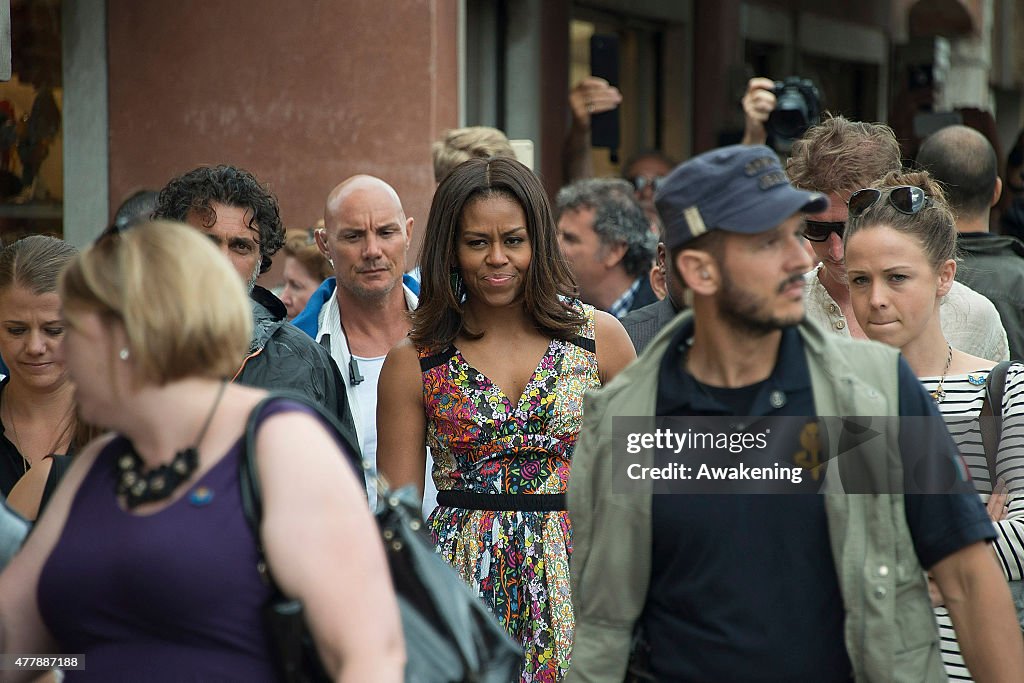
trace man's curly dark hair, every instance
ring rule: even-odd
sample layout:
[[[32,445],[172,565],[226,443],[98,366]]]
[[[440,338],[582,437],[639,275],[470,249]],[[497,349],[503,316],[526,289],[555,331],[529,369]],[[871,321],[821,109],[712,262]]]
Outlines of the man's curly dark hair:
[[[271,267],[271,258],[285,243],[285,229],[280,217],[279,206],[276,197],[249,172],[243,169],[228,165],[199,167],[171,180],[159,193],[153,217],[184,222],[191,211],[197,212],[202,218],[205,226],[210,227],[216,222],[217,216],[212,206],[214,202],[243,209],[250,213],[249,226],[258,229],[261,260],[260,274],[266,272]]]

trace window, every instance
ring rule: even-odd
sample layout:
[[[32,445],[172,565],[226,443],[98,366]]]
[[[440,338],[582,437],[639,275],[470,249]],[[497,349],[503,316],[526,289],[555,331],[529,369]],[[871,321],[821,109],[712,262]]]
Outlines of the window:
[[[0,83],[0,237],[6,245],[22,236],[35,233],[62,234],[63,177],[62,122],[61,4],[59,0],[11,0],[11,48],[12,76],[10,81]]]

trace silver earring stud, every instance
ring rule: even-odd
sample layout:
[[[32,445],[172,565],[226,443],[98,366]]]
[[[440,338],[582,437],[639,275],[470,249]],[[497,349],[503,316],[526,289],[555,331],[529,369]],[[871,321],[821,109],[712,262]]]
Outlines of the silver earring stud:
[[[121,360],[126,361],[130,356],[129,348],[125,347],[120,350],[118,355]]]
[[[706,271],[702,271],[701,274],[702,279],[709,279],[710,277],[709,273]]]

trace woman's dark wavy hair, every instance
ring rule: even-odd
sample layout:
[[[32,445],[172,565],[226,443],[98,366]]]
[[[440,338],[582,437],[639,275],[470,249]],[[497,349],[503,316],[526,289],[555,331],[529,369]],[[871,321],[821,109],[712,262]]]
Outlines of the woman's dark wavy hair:
[[[249,172],[243,169],[228,165],[199,167],[173,179],[159,192],[153,217],[157,219],[168,219],[185,223],[190,212],[195,211],[200,215],[205,226],[210,227],[216,222],[217,216],[212,206],[213,202],[244,209],[252,213],[248,227],[256,227],[260,237],[259,244],[261,259],[260,274],[264,273],[271,267],[272,257],[285,243],[285,229],[280,217],[279,206],[276,197]]]
[[[459,271],[457,253],[464,212],[470,203],[483,198],[504,197],[518,204],[523,210],[532,251],[531,261],[526,273],[522,306],[539,331],[556,339],[570,339],[578,335],[584,320],[582,309],[563,299],[576,296],[576,284],[558,246],[554,219],[543,187],[531,170],[514,159],[491,157],[471,159],[459,165],[441,182],[433,198],[426,229],[421,259],[422,281],[418,307],[412,314],[413,326],[409,337],[418,346],[439,351],[446,348],[460,335],[473,339],[481,338],[485,332],[467,329],[461,301],[462,293],[453,290],[451,275]]]

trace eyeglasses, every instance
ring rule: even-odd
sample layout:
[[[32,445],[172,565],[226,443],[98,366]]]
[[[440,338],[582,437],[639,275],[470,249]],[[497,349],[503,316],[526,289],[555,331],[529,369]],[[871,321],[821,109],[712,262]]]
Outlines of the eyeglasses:
[[[642,191],[649,186],[656,192],[660,189],[665,179],[665,176],[636,176],[628,180],[630,181],[637,193]]]
[[[921,188],[913,186],[901,186],[885,189],[868,188],[859,190],[851,195],[848,205],[850,219],[856,219],[862,216],[884,197],[888,199],[889,204],[898,211],[904,214],[911,215],[917,214],[931,203],[930,198]]]
[[[828,240],[829,236],[834,233],[842,239],[846,225],[844,221],[819,221],[807,219],[805,223],[804,237],[810,241],[815,242],[824,242]]]

